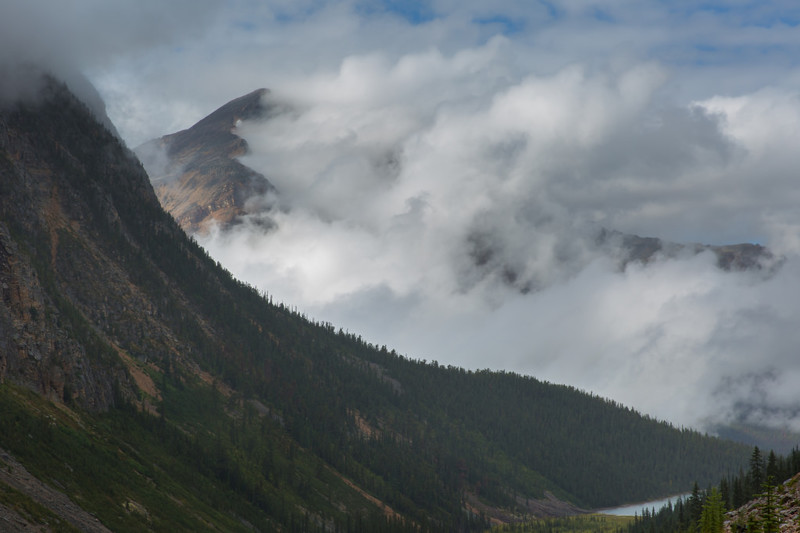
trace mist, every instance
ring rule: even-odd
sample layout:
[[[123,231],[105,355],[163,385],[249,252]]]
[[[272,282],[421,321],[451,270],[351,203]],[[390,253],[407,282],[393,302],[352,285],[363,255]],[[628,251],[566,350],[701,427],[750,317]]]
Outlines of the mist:
[[[235,130],[252,148],[242,162],[267,176],[280,191],[281,209],[270,213],[278,228],[268,232],[255,222],[200,238],[200,242],[238,276],[318,320],[327,321],[412,357],[458,366],[510,370],[577,387],[631,405],[658,418],[701,429],[739,422],[800,429],[800,394],[793,391],[800,364],[793,356],[798,337],[792,318],[798,315],[796,241],[798,222],[792,170],[800,161],[787,144],[798,132],[800,104],[795,94],[774,90],[675,104],[662,98],[670,73],[652,61],[604,71],[573,64],[550,75],[510,76],[497,69],[510,42],[502,37],[448,56],[435,50],[390,59],[379,54],[347,57],[336,72],[297,80],[275,89],[270,98],[295,110],[262,123],[246,122]],[[686,243],[760,242],[785,261],[742,273],[719,270],[714,254],[686,254],[623,267],[613,251],[598,244],[597,233],[602,227]]]
[[[168,10],[160,0],[143,0],[135,3],[119,1],[93,0],[69,0],[62,2],[47,0],[27,0],[23,2],[0,2],[0,103],[38,99],[43,74],[51,76],[66,84],[73,93],[84,102],[101,122],[112,132],[119,135],[115,124],[107,118],[106,94],[100,95],[95,86],[97,76],[122,60],[136,57],[145,51],[157,50],[198,37],[218,13],[223,4],[218,0],[178,0],[170,3]],[[119,136],[124,140],[131,140],[126,136]]]

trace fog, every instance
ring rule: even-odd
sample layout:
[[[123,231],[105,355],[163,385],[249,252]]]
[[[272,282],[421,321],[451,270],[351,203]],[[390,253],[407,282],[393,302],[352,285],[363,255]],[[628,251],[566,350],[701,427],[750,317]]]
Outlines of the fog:
[[[546,76],[495,78],[496,55],[510,43],[501,38],[449,56],[429,51],[392,60],[375,55],[346,59],[336,73],[288,85],[268,98],[296,110],[262,123],[244,123],[235,131],[249,142],[252,152],[241,161],[266,175],[279,190],[283,209],[269,213],[278,229],[266,232],[255,222],[200,238],[200,242],[237,275],[319,320],[329,321],[410,356],[459,366],[513,370],[608,396],[660,418],[700,428],[731,422],[786,423],[799,430],[793,379],[800,368],[792,352],[797,340],[792,317],[798,314],[793,177],[797,157],[782,140],[797,135],[798,102],[793,95],[772,91],[667,106],[658,96],[668,77],[660,66],[647,63],[616,71],[590,72],[576,65]],[[597,230],[604,227],[687,242],[761,241],[787,260],[777,268],[724,273],[710,253],[629,265],[622,271],[617,257],[596,243]]]

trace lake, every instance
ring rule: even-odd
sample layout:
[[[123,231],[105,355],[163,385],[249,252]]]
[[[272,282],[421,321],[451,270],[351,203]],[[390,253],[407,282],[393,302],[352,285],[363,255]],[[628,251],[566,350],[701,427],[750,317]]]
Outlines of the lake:
[[[684,502],[692,493],[685,493],[657,500],[636,504],[632,504],[610,509],[600,510],[599,513],[620,516],[632,516],[636,515],[641,516],[645,509],[658,511],[670,501],[674,505],[678,498],[683,498]]]

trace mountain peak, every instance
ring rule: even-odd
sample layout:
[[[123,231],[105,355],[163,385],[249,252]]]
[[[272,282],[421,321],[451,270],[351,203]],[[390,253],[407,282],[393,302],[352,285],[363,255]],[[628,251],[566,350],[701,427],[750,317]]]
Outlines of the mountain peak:
[[[164,136],[160,139],[165,143],[170,157],[183,158],[187,151],[192,151],[198,148],[202,142],[205,149],[211,149],[214,153],[209,155],[218,155],[223,152],[229,156],[246,154],[247,146],[245,141],[232,132],[239,121],[263,118],[272,107],[265,103],[265,97],[269,94],[269,90],[261,88],[230,101],[199,121],[188,129]]]
[[[225,104],[189,128],[145,143],[135,150],[147,170],[160,201],[186,231],[191,233],[206,230],[213,222],[228,226],[250,212],[246,201],[253,196],[263,196],[276,190],[266,177],[241,164],[237,159],[248,152],[248,143],[233,131],[239,121],[262,119],[278,109],[267,101],[269,90],[260,88]]]
[[[265,88],[260,88],[240,97],[233,99],[210,114],[195,124],[190,129],[216,130],[229,132],[236,124],[240,120],[244,120],[261,118],[268,107],[264,102],[265,97],[269,94],[269,90]]]

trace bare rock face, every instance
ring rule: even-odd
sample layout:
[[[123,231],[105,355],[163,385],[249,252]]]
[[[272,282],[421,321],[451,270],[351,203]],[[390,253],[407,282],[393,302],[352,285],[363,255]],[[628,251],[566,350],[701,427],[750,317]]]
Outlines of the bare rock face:
[[[239,120],[262,118],[277,109],[264,104],[268,94],[267,89],[259,89],[226,104],[188,129],[147,142],[135,150],[148,172],[157,195],[164,208],[169,211],[188,234],[205,231],[212,222],[227,226],[249,212],[248,199],[257,196],[262,197],[276,190],[265,177],[240,163],[236,158],[248,152],[247,142],[232,132]]]
[[[150,391],[152,401],[158,394],[146,372],[141,370],[150,364],[154,370],[189,358],[193,351],[176,331],[191,321],[199,339],[205,337],[195,312],[153,258],[190,253],[179,246],[187,244],[182,231],[160,206],[141,164],[64,86],[50,79],[36,98],[0,106],[0,381],[9,380],[25,385],[55,401],[74,402],[90,409],[105,410],[121,395],[149,409],[141,391]]]
[[[59,173],[54,162],[43,159],[39,153],[37,143],[48,143],[54,152],[64,149],[50,140],[33,138],[33,133],[20,130],[18,126],[25,113],[19,108],[5,110],[0,117],[0,202],[2,209],[0,224],[0,380],[10,379],[28,386],[54,400],[70,402],[76,399],[89,408],[104,409],[113,401],[113,388],[116,381],[125,381],[124,367],[114,365],[102,365],[86,351],[86,347],[75,338],[72,321],[66,314],[75,309],[50,291],[59,283],[56,278],[62,258],[60,242],[65,234],[79,230],[79,226],[73,227],[63,207],[63,187],[58,185]],[[74,163],[62,152],[65,164]]]

